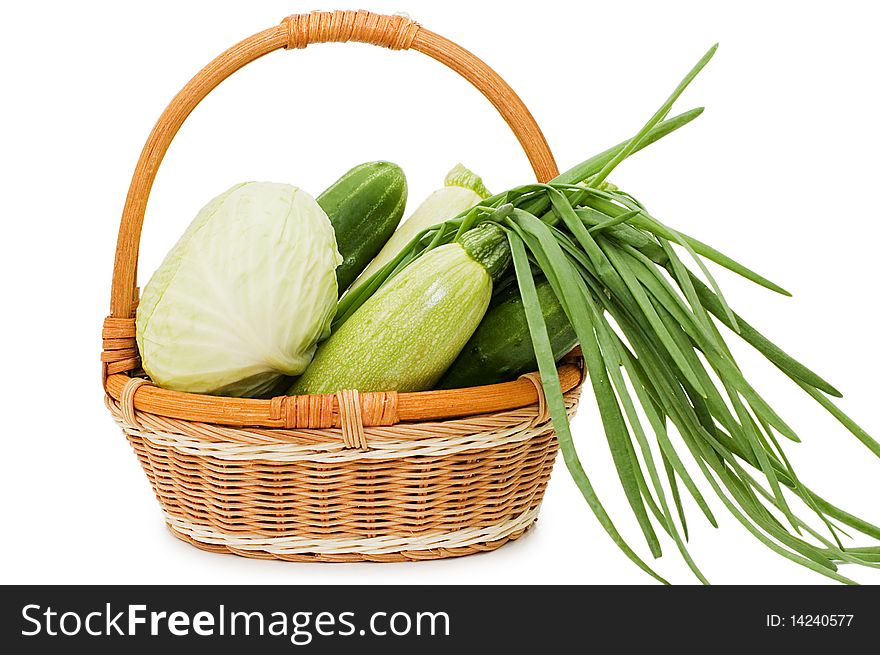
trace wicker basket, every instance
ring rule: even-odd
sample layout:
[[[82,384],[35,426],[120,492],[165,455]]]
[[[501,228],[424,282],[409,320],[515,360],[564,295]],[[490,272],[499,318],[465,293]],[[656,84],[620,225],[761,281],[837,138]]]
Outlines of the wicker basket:
[[[535,520],[558,449],[536,373],[508,383],[475,388],[415,393],[341,391],[336,394],[276,398],[269,400],[227,398],[175,392],[154,387],[142,372],[135,341],[136,273],[140,234],[148,196],[161,160],[183,121],[204,97],[230,74],[265,54],[283,48],[303,48],[312,43],[353,41],[422,52],[460,73],[492,102],[518,137],[540,181],[555,177],[557,168],[540,129],[515,93],[491,68],[465,50],[402,16],[382,16],[360,10],[298,14],[231,47],[195,76],[170,103],[150,135],[135,170],[121,220],[112,287],[111,314],[104,322],[102,359],[107,406],[130,441],[163,508],[169,529],[178,537],[203,549],[260,558],[332,561],[396,561],[449,557],[490,550],[520,536]],[[569,412],[573,413],[583,379],[583,360],[575,353],[558,368]]]

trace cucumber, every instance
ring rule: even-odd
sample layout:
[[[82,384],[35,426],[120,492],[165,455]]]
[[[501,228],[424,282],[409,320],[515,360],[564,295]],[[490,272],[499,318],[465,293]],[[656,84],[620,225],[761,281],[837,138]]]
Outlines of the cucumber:
[[[490,195],[480,177],[461,164],[457,164],[447,175],[444,181],[444,187],[435,191],[405,220],[401,224],[375,257],[352,285],[352,289],[357,287],[396,256],[421,231],[455,217],[478,203]]]
[[[402,217],[407,199],[407,186],[404,174],[400,167],[390,162],[378,161],[361,164],[351,169],[323,192],[316,200],[328,216],[336,234],[337,247],[344,261],[336,268],[338,289],[340,296],[371,261],[394,232]]]
[[[457,242],[437,247],[417,259],[383,286],[370,298],[320,346],[310,365],[289,390],[290,395],[330,393],[343,389],[357,389],[361,391],[418,391],[432,388],[455,359],[481,321],[491,300],[493,279],[499,277],[511,260],[506,234],[497,225],[484,224],[464,233]]]
[[[518,287],[515,283],[500,292],[494,297],[484,318],[471,338],[439,383],[438,388],[444,389],[486,385],[507,381],[525,373],[537,370],[537,363]],[[536,280],[536,288],[554,355],[557,361],[572,349],[577,343],[577,338],[547,279]]]

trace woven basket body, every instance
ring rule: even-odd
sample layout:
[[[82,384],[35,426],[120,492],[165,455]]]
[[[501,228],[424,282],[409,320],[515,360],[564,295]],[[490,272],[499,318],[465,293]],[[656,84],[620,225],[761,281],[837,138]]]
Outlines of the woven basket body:
[[[391,48],[418,50],[456,70],[483,92],[514,130],[541,182],[558,173],[542,133],[518,97],[488,66],[468,52],[404,17],[340,11],[297,15],[230,48],[199,73],[172,101],[150,136],[137,167],[123,213],[115,264],[110,316],[104,321],[102,358],[106,404],[133,447],[162,506],[168,526],[176,536],[206,550],[263,558],[329,561],[400,561],[456,556],[494,549],[521,535],[535,520],[558,449],[536,373],[509,383],[467,389],[413,393],[359,393],[354,389],[321,396],[281,397],[268,400],[222,398],[169,391],[153,386],[142,372],[135,339],[136,271],[139,239],[147,200],[157,169],[173,137],[193,108],[226,77],[250,62],[274,50],[330,41],[358,41]],[[574,412],[583,378],[583,361],[576,352],[558,368],[569,414]]]
[[[204,549],[263,558],[330,561],[395,561],[457,556],[494,549],[519,536],[535,521],[558,447],[550,424],[531,407],[475,417],[365,429],[369,449],[346,449],[340,435],[330,430],[305,430],[226,428],[165,419],[138,411],[135,426],[127,421],[117,402],[107,403],[134,448],[163,508],[168,525],[175,535]],[[577,391],[567,394],[567,405],[573,412]]]

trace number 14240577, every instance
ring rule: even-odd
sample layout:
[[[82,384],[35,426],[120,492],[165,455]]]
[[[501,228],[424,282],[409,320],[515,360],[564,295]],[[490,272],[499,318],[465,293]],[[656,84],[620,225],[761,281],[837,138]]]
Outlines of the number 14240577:
[[[766,627],[809,627],[842,628],[851,627],[853,623],[854,614],[794,614],[785,616],[777,614],[768,614],[766,617]]]

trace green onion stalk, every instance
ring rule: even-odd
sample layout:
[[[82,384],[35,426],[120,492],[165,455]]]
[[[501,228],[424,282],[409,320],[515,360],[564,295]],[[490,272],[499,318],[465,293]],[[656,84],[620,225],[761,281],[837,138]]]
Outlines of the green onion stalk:
[[[842,539],[853,531],[880,541],[880,528],[833,505],[801,482],[782,448],[783,441],[801,441],[797,433],[747,379],[718,328],[723,325],[751,345],[824,408],[875,455],[880,457],[880,445],[830,400],[842,396],[836,388],[774,344],[730,307],[704,260],[708,260],[772,291],[789,296],[788,291],[711,247],[659,221],[637,199],[606,182],[610,173],[626,158],[698,117],[702,107],[667,119],[673,103],[715,54],[713,45],[636,135],[568,170],[547,184],[527,184],[490,197],[457,217],[419,233],[392,261],[340,300],[334,331],[378,288],[427,251],[454,240],[481,223],[492,222],[506,230],[514,267],[509,279],[519,287],[547,401],[565,464],[595,517],[619,548],[641,569],[659,581],[667,583],[621,536],[595,491],[574,445],[552,350],[533,278],[535,272],[545,275],[578,337],[618,478],[652,557],[662,555],[658,529],[670,538],[695,576],[704,584],[708,581],[688,551],[688,526],[682,498],[687,493],[710,525],[718,526],[710,504],[696,484],[697,472],[724,506],[756,539],[778,554],[839,582],[854,583],[838,571],[841,562],[880,568],[880,545],[845,547]],[[789,502],[793,495],[809,510],[808,518],[797,514]],[[695,263],[702,279],[685,264],[683,254]],[[685,451],[672,443],[676,433]]]

